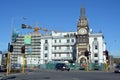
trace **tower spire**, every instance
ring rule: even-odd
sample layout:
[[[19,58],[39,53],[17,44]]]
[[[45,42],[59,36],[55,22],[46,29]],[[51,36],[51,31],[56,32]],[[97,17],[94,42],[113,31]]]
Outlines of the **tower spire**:
[[[86,7],[82,6],[81,11],[81,17],[85,17],[85,8]]]

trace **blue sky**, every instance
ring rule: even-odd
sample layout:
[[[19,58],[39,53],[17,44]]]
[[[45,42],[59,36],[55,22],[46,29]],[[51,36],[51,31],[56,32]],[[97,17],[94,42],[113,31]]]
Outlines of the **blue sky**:
[[[25,30],[21,29],[21,24],[24,23],[28,25],[30,25],[34,27],[36,26],[36,21],[38,21],[39,27],[41,27],[46,28],[50,30],[67,31],[77,31],[77,24],[80,14],[80,9],[84,4],[86,11],[86,15],[88,18],[89,24],[89,28],[93,28],[93,32],[97,32],[102,31],[103,34],[105,38],[105,40],[107,44],[107,49],[109,50],[110,54],[119,55],[120,55],[120,35],[119,37],[120,31],[120,0],[0,0],[0,50],[5,51],[3,50],[7,50],[7,46],[8,42],[10,42],[11,31],[11,27],[14,26],[14,28],[16,28],[20,30],[20,32],[31,32],[34,30]],[[22,19],[22,17],[26,17],[28,19],[24,20]]]

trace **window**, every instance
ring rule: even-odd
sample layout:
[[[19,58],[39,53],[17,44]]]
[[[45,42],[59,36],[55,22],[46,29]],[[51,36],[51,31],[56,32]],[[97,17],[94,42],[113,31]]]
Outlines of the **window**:
[[[61,43],[61,40],[59,40],[59,43]]]
[[[98,63],[98,60],[95,60],[95,63]]]
[[[48,50],[48,47],[45,47],[45,50]]]
[[[80,42],[83,42],[83,39],[80,39]]]
[[[98,57],[98,54],[96,53],[95,52],[94,57]]]
[[[66,57],[70,57],[70,54],[69,53],[65,54],[68,56]]]
[[[83,42],[86,42],[86,39],[83,39]]]
[[[61,50],[61,47],[58,48]]]
[[[48,43],[48,40],[45,40],[45,43]]]
[[[99,46],[95,45],[95,49],[98,49],[98,47]]]
[[[59,57],[61,57],[61,53],[59,53]]]
[[[57,41],[58,40],[53,41],[56,43]]]
[[[97,41],[97,38],[94,38],[94,41]]]
[[[71,42],[74,42],[74,40],[73,38]]]
[[[67,50],[71,49],[69,48],[71,47],[67,46]]]
[[[56,57],[56,53],[55,52],[54,57]]]
[[[47,57],[48,56],[46,52],[45,57]]]
[[[47,61],[47,60],[44,61],[46,65]]]
[[[56,51],[56,46],[54,48]]]
[[[71,42],[69,41],[71,40],[67,39],[67,43]]]

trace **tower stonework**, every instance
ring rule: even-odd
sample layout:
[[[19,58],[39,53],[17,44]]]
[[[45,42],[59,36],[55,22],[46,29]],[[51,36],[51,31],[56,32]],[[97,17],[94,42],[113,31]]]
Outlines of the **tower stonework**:
[[[85,15],[85,10],[84,5],[81,9],[80,13],[81,13],[77,26],[77,43],[76,48],[77,46],[77,55],[76,56],[78,64],[80,61],[81,56],[84,56],[85,51],[88,50],[89,52],[89,30],[87,17]]]

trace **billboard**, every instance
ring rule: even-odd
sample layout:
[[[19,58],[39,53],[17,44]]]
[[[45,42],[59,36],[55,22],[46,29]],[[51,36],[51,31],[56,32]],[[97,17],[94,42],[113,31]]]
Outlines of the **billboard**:
[[[25,35],[24,38],[24,44],[31,44],[31,35]]]

